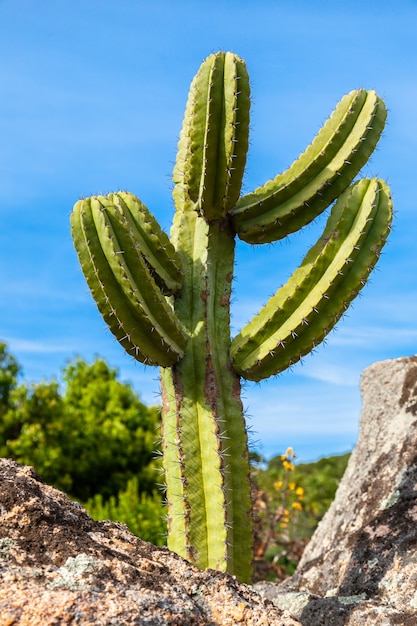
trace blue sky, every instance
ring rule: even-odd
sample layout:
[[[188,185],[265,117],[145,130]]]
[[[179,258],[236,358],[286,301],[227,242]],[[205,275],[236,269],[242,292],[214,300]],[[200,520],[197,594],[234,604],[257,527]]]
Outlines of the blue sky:
[[[371,281],[324,346],[290,371],[259,385],[245,384],[244,399],[253,440],[267,457],[293,446],[302,461],[352,449],[356,439],[361,405],[359,383],[363,368],[379,360],[415,354],[417,345],[417,204],[415,186],[417,167],[417,1],[336,2],[299,0],[166,2],[130,0],[0,0],[0,336],[23,366],[25,381],[57,378],[64,363],[78,354],[90,362],[97,353],[120,371],[121,380],[130,381],[146,403],[158,403],[158,371],[132,362],[106,329],[85,284],[70,237],[69,217],[73,204],[81,197],[125,188],[139,196],[168,231],[173,214],[171,174],[189,84],[204,57],[217,50],[232,50],[245,59],[251,79],[252,99],[250,150],[244,188],[246,193],[288,167],[312,139],[341,97],[353,88],[375,89],[388,105],[389,119],[383,138],[362,175],[381,177],[390,183],[396,211],[393,233]],[[236,330],[245,323],[291,274],[323,227],[324,219],[274,246],[238,246],[232,322]]]

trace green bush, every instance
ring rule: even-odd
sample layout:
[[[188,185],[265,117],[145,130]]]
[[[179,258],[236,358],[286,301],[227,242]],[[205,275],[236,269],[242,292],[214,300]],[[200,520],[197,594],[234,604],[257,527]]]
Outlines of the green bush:
[[[159,426],[159,407],[148,408],[141,402],[129,384],[117,381],[117,370],[110,368],[104,360],[98,358],[90,365],[78,358],[63,369],[63,395],[57,381],[17,385],[17,376],[19,369],[15,361],[7,352],[5,344],[0,344],[0,456],[13,458],[20,463],[32,465],[44,480],[83,502],[99,493],[105,500],[125,489],[129,480],[138,477],[141,491],[151,495],[155,488],[154,459]]]
[[[100,493],[88,500],[85,506],[89,514],[96,520],[110,520],[125,523],[133,534],[156,545],[165,545],[167,532],[166,515],[165,509],[158,494],[149,495],[145,493],[140,493],[137,476],[128,481],[126,489],[120,492],[117,497],[111,496],[106,502]]]
[[[8,352],[6,344],[0,342],[0,419],[7,412],[10,407],[10,394],[17,384],[17,379],[21,369],[15,357]]]
[[[295,464],[291,473],[291,479],[297,486],[303,490],[303,506],[299,522],[299,533],[304,537],[309,538],[319,522],[327,511],[334,498],[336,490],[346,468],[351,453],[323,458],[316,462]],[[265,469],[258,470],[256,478],[259,488],[267,493],[273,505],[278,505],[282,496],[277,484],[284,482],[286,471],[283,465],[283,455],[272,458]]]

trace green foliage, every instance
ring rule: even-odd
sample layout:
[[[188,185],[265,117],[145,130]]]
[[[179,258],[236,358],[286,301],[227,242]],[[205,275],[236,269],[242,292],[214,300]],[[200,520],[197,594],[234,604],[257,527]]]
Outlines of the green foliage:
[[[0,369],[0,375],[9,386],[9,391],[3,395],[8,401],[1,404],[0,437],[0,454],[14,459],[21,463],[33,465],[44,480],[83,502],[99,493],[105,500],[125,489],[129,480],[138,477],[141,490],[149,494],[153,493],[155,480],[154,461],[159,424],[159,408],[148,408],[140,401],[130,385],[117,380],[117,370],[111,368],[99,357],[90,365],[78,358],[63,369],[64,392],[61,396],[60,387],[56,381],[17,386],[15,378],[18,370],[15,360],[3,349],[3,365]]]
[[[304,516],[310,528],[314,529],[325,513],[334,499],[336,490],[343,475],[350,457],[350,452],[342,455],[338,455],[321,459],[313,463],[303,463],[297,464],[295,472],[299,485],[303,487],[305,492],[304,509]]]
[[[255,521],[255,571],[254,576],[255,580],[282,580],[293,574],[306,544],[334,498],[335,492],[348,462],[349,454],[325,458],[313,463],[295,465],[293,461],[296,457],[293,451],[290,447],[285,454],[272,458],[265,470],[255,465],[253,471],[253,486]]]
[[[17,384],[17,379],[20,372],[20,367],[15,358],[8,351],[6,343],[0,343],[0,418],[7,411],[10,405],[10,395]]]
[[[63,456],[66,447],[65,440],[70,434],[65,428],[63,417],[63,402],[56,382],[46,383],[42,382],[28,386],[22,385],[15,388],[11,395],[11,406],[4,416],[0,428],[0,455],[10,457],[23,464],[33,465],[44,480],[66,491],[71,486],[71,482],[66,472],[67,459]]]
[[[139,474],[142,491],[152,492],[155,476],[151,468],[156,448],[156,441],[159,422],[159,408],[147,408],[138,398],[129,384],[119,382],[116,377],[118,372],[110,367],[101,359],[97,358],[91,366],[80,359],[64,368],[64,380],[66,384],[64,399],[66,419],[72,433],[66,452],[75,463],[72,485],[72,493],[84,501],[95,494],[100,493],[106,498],[124,488],[128,479]],[[88,477],[88,488],[79,489],[78,485],[85,484]]]
[[[300,515],[299,525],[302,536],[309,538],[319,522],[329,507],[334,498],[336,490],[345,470],[351,453],[323,458],[316,462],[295,464],[291,479],[304,490],[303,509]],[[269,461],[266,469],[260,471],[257,477],[259,487],[268,493],[273,503],[278,503],[281,498],[280,490],[276,488],[275,484],[285,481],[285,468],[283,468],[281,456],[276,456]]]
[[[158,494],[140,493],[138,479],[136,477],[129,480],[125,490],[119,492],[117,497],[111,496],[106,502],[99,493],[88,500],[85,506],[89,514],[96,520],[110,520],[125,523],[133,534],[156,545],[166,545],[166,511]]]

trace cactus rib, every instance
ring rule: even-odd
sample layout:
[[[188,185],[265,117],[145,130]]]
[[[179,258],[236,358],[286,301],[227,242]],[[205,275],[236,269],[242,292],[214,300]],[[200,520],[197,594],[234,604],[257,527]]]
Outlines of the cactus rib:
[[[165,295],[174,295],[181,287],[183,279],[180,263],[173,246],[167,234],[162,230],[154,217],[143,203],[131,193],[123,192],[113,194],[109,194],[108,198],[118,213],[118,217],[123,223],[128,233],[129,237],[127,245],[134,248],[143,258],[155,282]]]
[[[392,204],[387,186],[381,181],[364,179],[344,192],[335,205],[322,236],[310,251],[300,266],[284,286],[280,288],[259,313],[232,341],[231,354],[233,365],[240,375],[248,379],[257,381],[280,372],[289,367],[319,344],[332,328],[365,283],[378,258],[389,231],[392,213]]]
[[[165,366],[170,366],[183,356],[186,340],[180,324],[168,302],[155,283],[145,262],[133,244],[126,244],[126,231],[122,221],[115,219],[114,211],[115,206],[108,198],[94,197],[87,200],[80,201],[76,204],[71,218],[73,234],[84,273],[102,314],[114,335],[135,358],[143,363]],[[118,238],[122,239],[126,245],[121,249]],[[117,235],[114,226],[118,229]]]
[[[305,226],[330,205],[345,188],[349,185],[366,162],[376,145],[384,127],[386,118],[386,109],[383,102],[374,91],[367,91],[360,89],[344,96],[313,142],[289,169],[253,192],[242,197],[231,212],[233,225],[239,237],[249,243],[261,243],[275,241]]]

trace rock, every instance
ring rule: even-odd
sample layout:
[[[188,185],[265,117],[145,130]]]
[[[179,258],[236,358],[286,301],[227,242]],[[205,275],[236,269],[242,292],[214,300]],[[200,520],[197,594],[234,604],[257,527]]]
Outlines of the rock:
[[[294,576],[280,586],[268,584],[256,585],[258,590],[280,607],[288,609],[304,626],[339,625],[417,625],[417,356],[376,363],[364,371],[361,383],[363,407],[361,416],[359,437],[333,503],[308,544]]]
[[[211,625],[296,626],[299,622],[261,597],[248,586],[240,584],[231,576],[210,570],[202,572],[165,548],[158,548],[137,538],[123,524],[93,521],[81,506],[71,501],[62,493],[43,483],[31,468],[21,466],[9,460],[0,459],[0,626],[44,626],[61,624],[79,626],[180,625]]]

